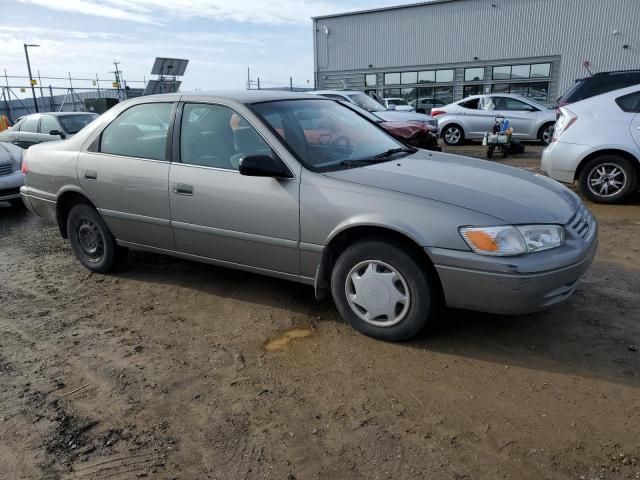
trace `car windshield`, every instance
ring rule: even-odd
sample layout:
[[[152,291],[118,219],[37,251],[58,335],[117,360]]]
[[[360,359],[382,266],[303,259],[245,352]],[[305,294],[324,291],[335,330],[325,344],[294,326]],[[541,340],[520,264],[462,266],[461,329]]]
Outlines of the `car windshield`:
[[[58,119],[62,125],[65,131],[70,134],[76,134],[83,128],[97,118],[98,118],[98,114],[84,114],[80,115],[62,115],[58,117]]]
[[[412,151],[356,112],[335,101],[320,99],[316,100],[284,100],[254,104],[253,109],[275,132],[305,166],[314,171],[325,171],[349,168],[375,162],[387,161],[402,155],[406,155]]]
[[[366,110],[370,112],[383,111],[387,109],[384,106],[369,96],[365,94],[355,94],[353,95],[349,95],[349,98],[357,105]]]

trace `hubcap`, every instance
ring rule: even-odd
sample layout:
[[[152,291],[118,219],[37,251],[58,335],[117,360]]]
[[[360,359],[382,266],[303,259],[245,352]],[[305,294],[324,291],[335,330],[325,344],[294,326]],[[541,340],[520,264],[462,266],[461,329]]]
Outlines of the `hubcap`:
[[[455,127],[451,127],[446,130],[445,134],[445,138],[448,143],[454,144],[459,142],[461,135],[461,133],[459,129]]]
[[[545,144],[549,144],[551,141],[553,135],[553,131],[554,127],[550,126],[543,130],[542,139]]]
[[[348,304],[354,313],[365,322],[378,327],[389,327],[401,322],[407,314],[410,304],[410,295],[406,281],[395,268],[383,262],[376,260],[366,260],[353,267],[347,276],[345,283],[345,292]]]
[[[625,187],[627,180],[626,173],[618,165],[610,163],[605,163],[597,166],[592,169],[588,176],[588,187],[593,194],[602,197],[611,197],[619,193]]]
[[[100,261],[104,252],[104,240],[100,231],[95,223],[88,219],[83,219],[78,226],[77,233],[78,242],[84,254],[92,261]]]

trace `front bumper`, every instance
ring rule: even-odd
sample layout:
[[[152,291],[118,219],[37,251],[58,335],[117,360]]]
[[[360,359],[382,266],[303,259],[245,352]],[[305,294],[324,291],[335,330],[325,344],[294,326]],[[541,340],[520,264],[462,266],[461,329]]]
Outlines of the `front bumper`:
[[[16,170],[8,175],[4,175],[0,176],[0,201],[5,201],[13,199],[20,198],[20,188],[24,183],[24,179],[21,170]]]
[[[548,145],[543,152],[541,162],[541,168],[546,175],[555,180],[564,183],[573,184],[575,177],[576,171],[580,163],[590,152],[590,147],[586,145],[576,144],[557,141]]]
[[[501,314],[523,314],[543,310],[568,299],[576,289],[581,278],[592,263],[597,247],[597,226],[594,220],[592,229],[584,239],[577,235],[568,234],[567,242],[564,246],[542,252],[514,257],[483,257],[472,252],[464,252],[441,249],[426,249],[433,260],[443,288],[446,303],[449,307]]]

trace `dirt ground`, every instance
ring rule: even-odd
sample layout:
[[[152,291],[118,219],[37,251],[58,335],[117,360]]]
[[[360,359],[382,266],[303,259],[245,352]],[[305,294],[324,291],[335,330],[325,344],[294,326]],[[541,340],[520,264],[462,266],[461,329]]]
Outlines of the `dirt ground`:
[[[151,254],[131,253],[126,269],[111,275],[91,275],[75,258],[55,227],[22,210],[0,204],[0,479],[9,479],[379,479],[640,479],[640,199],[627,204],[616,206],[590,205],[600,224],[600,245],[596,260],[572,299],[560,307],[534,315],[507,317],[448,310],[430,330],[414,341],[402,344],[381,343],[354,332],[339,317],[331,302],[316,303],[311,287]],[[528,154],[501,161],[535,170],[541,147],[527,146]],[[481,147],[463,146],[455,151],[481,156]]]

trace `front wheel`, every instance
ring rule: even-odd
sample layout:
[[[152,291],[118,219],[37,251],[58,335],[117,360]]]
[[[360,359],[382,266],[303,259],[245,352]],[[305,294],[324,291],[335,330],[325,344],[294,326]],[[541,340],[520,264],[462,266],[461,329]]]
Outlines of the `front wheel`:
[[[614,203],[622,200],[634,192],[638,181],[635,170],[630,162],[625,158],[615,155],[603,155],[589,161],[582,170],[579,179],[580,190],[591,200],[598,203]]]
[[[374,338],[390,341],[400,341],[407,340],[416,335],[428,322],[433,315],[436,294],[428,274],[412,257],[396,244],[383,240],[372,239],[356,243],[347,248],[339,257],[334,266],[331,279],[331,290],[336,306],[342,317],[358,331]]]
[[[442,137],[446,144],[453,146],[461,145],[465,138],[464,131],[461,127],[455,124],[453,124],[445,127],[442,131]]]
[[[127,253],[126,249],[119,247],[102,218],[94,208],[86,204],[80,204],[73,207],[69,213],[67,221],[67,232],[71,247],[75,255],[86,268],[97,273],[103,273],[113,269],[124,261]]]

